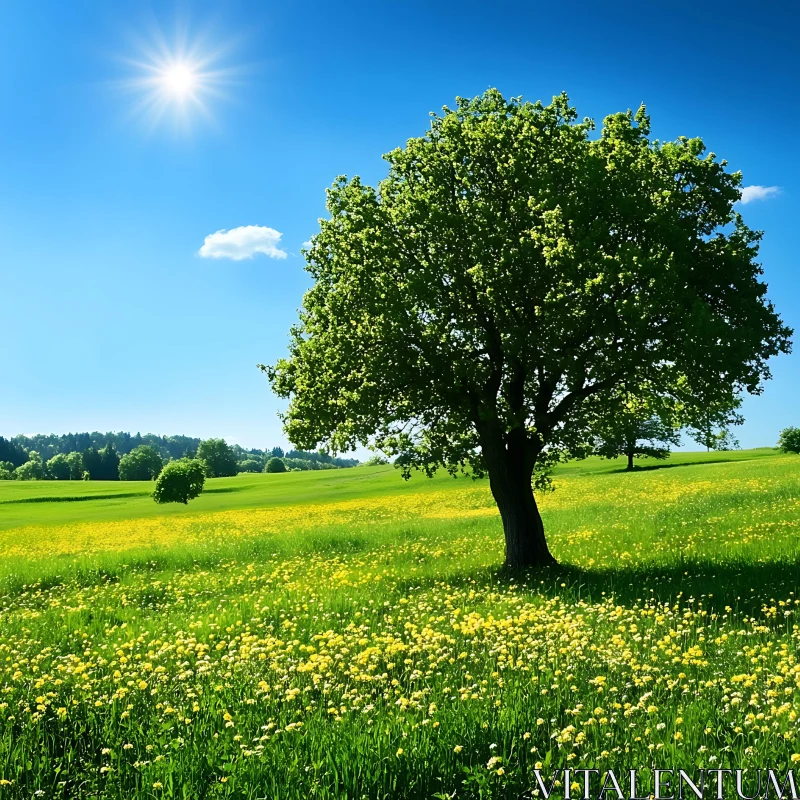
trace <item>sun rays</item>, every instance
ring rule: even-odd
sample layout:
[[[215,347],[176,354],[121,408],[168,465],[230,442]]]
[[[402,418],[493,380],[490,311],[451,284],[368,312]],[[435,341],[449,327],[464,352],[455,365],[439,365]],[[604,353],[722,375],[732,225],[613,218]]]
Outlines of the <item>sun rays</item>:
[[[136,57],[124,59],[129,76],[118,82],[119,88],[132,96],[134,101],[130,108],[130,116],[144,123],[150,130],[167,125],[177,131],[187,132],[201,120],[206,124],[216,123],[215,112],[220,104],[231,100],[232,89],[242,77],[243,68],[229,65],[232,46],[228,44],[212,44],[207,35],[190,36],[184,25],[170,41],[159,27],[153,25],[149,37],[135,40]]]

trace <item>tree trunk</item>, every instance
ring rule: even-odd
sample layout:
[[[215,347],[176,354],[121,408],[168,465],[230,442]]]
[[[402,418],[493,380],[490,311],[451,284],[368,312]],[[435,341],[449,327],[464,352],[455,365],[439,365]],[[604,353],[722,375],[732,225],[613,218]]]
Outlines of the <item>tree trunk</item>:
[[[634,468],[634,454],[631,450],[627,454],[627,470],[632,471]]]
[[[490,487],[502,519],[505,537],[505,566],[516,569],[553,565],[556,561],[550,552],[545,538],[543,522],[532,489],[532,474],[535,461],[526,440],[520,436],[516,441],[512,431],[508,447],[493,441],[494,446],[484,446],[483,450],[489,473]]]
[[[490,485],[502,519],[505,537],[505,565],[514,569],[552,565],[557,563],[549,550],[545,537],[543,522],[532,489],[530,476],[521,476],[523,480],[492,479],[490,473]]]

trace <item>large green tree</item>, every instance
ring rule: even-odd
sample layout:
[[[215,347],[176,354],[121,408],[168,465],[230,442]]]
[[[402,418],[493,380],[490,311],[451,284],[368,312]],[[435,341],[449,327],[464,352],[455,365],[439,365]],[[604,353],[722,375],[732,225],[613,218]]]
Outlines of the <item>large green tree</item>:
[[[305,296],[299,322],[292,330],[289,357],[266,369],[276,393],[291,400],[283,419],[287,436],[296,446],[344,451],[366,443],[400,456],[405,470],[468,467],[487,474],[504,525],[507,563],[514,567],[552,563],[532,487],[535,472],[576,451],[583,453],[621,385],[647,385],[656,396],[677,396],[699,407],[734,391],[758,392],[769,375],[767,358],[790,349],[790,333],[768,299],[757,260],[759,233],[749,230],[733,206],[740,197],[741,176],[706,150],[700,138],[652,142],[646,110],[608,115],[598,137],[590,120],[579,121],[565,94],[546,105],[505,99],[492,90],[433,117],[428,132],[386,155],[388,175],[376,188],[340,176],[327,193],[328,212],[305,255],[314,284]]]
[[[236,454],[232,447],[227,444],[224,439],[216,439],[212,438],[199,442],[196,457],[205,463],[205,476],[211,478],[237,475],[237,463]]]

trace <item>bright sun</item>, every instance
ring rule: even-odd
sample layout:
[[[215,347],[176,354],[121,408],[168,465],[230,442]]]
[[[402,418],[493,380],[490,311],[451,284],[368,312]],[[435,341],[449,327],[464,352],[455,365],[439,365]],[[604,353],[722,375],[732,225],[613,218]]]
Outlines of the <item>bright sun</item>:
[[[237,82],[243,68],[225,64],[231,51],[231,45],[221,44],[213,45],[203,36],[192,38],[184,31],[179,31],[171,44],[160,29],[154,28],[147,41],[139,41],[139,58],[125,59],[137,73],[119,82],[119,87],[136,95],[136,101],[130,109],[131,114],[142,118],[151,128],[162,123],[171,123],[177,130],[186,131],[196,117],[202,117],[208,122],[213,122],[212,108],[213,102],[226,100],[229,88]]]
[[[175,63],[170,65],[162,71],[161,76],[164,90],[177,97],[185,97],[192,94],[198,83],[198,76],[191,66],[185,63]]]

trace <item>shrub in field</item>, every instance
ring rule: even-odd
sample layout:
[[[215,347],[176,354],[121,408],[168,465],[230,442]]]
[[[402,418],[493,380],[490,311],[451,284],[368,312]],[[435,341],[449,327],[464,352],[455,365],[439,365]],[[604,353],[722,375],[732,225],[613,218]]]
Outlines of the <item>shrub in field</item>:
[[[197,449],[197,458],[203,460],[206,465],[205,475],[211,478],[218,477],[235,476],[237,472],[237,459],[234,450],[222,439],[208,439],[201,442]]]
[[[779,436],[778,445],[783,452],[800,453],[800,428],[791,426],[782,430]]]
[[[282,459],[277,457],[272,457],[267,463],[264,471],[268,473],[282,473],[287,471],[286,465]]]
[[[0,480],[13,480],[15,476],[14,475],[15,468],[13,463],[9,461],[0,461]]]
[[[118,471],[120,480],[126,480],[143,481],[155,479],[163,469],[163,462],[161,456],[154,447],[147,445],[142,445],[135,448],[120,459]]]
[[[157,478],[153,496],[156,503],[180,502],[187,504],[189,500],[195,498],[202,492],[205,476],[202,463],[196,459],[181,459],[168,463]]]

